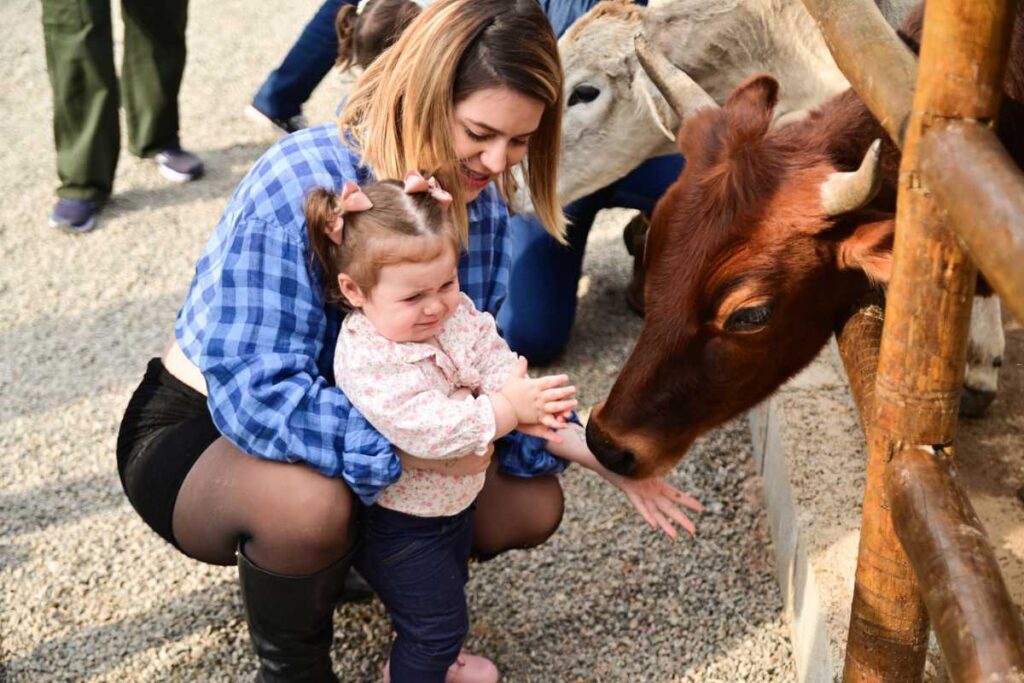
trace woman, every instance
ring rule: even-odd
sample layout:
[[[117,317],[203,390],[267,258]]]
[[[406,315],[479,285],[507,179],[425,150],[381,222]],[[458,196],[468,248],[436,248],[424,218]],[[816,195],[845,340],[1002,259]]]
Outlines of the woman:
[[[505,296],[509,265],[505,248],[512,166],[530,159],[524,176],[539,218],[553,238],[562,239],[564,224],[555,196],[562,90],[561,72],[554,36],[536,0],[441,0],[422,13],[392,48],[368,69],[351,95],[340,124],[311,128],[285,138],[266,153],[241,182],[200,259],[171,341],[161,359],[152,360],[128,407],[119,434],[118,465],[127,496],[148,525],[188,556],[210,564],[237,564],[247,618],[262,680],[335,680],[330,665],[331,615],[351,563],[357,498],[368,503],[401,472],[396,453],[334,386],[331,368],[340,315],[320,299],[319,272],[312,264],[303,216],[304,195],[315,186],[338,190],[345,182],[404,176],[410,168],[434,174],[454,196],[453,212],[468,246],[459,263],[460,285],[481,310],[495,313]],[[559,527],[563,495],[555,476],[565,465],[544,450],[542,440],[515,432],[496,447],[503,468],[472,455],[457,465],[469,474],[490,467],[474,516],[473,549],[482,558],[544,542]],[[439,466],[422,460],[415,467]]]

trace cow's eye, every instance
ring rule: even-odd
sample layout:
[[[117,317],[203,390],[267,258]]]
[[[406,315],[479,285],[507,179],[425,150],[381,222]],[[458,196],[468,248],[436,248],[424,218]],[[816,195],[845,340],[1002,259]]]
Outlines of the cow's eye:
[[[590,85],[580,85],[575,87],[570,95],[568,102],[569,107],[579,103],[589,103],[596,99],[600,93],[599,89]]]
[[[747,307],[736,310],[729,316],[725,323],[724,328],[727,332],[751,332],[759,330],[767,324],[771,317],[773,310],[772,304],[765,304],[756,306]]]

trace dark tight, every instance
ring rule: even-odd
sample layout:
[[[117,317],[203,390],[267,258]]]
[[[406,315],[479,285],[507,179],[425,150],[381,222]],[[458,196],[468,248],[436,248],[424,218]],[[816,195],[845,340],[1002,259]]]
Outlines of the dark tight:
[[[560,483],[554,474],[532,478],[521,478],[505,474],[498,470],[496,463],[492,462],[487,474],[484,487],[478,497],[474,518],[472,553],[478,560],[487,560],[509,550],[531,548],[543,544],[559,528],[564,508],[564,499]]]
[[[354,496],[341,480],[328,478],[301,464],[284,464],[248,456],[222,437],[217,439],[202,454],[185,479],[175,503],[173,518],[174,536],[183,551],[191,557],[211,564],[228,565],[236,563],[235,552],[241,542],[247,557],[264,570],[291,576],[308,575],[327,567],[348,553],[354,542]],[[474,520],[473,553],[484,560],[511,549],[540,546],[558,528],[564,508],[561,487],[554,475],[525,479],[500,473],[493,462],[478,500]]]

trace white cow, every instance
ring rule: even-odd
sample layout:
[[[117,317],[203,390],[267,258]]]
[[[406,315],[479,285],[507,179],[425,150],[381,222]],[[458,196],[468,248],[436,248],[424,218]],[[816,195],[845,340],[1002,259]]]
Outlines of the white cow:
[[[791,120],[850,86],[837,67],[815,23],[800,0],[664,0],[644,8],[628,0],[604,0],[577,21],[558,42],[565,75],[565,108],[563,115],[559,192],[563,204],[579,199],[619,179],[653,156],[676,153],[673,134],[680,122],[639,65],[633,47],[633,37],[640,32],[720,104],[743,78],[757,72],[770,72],[780,83],[780,100],[775,110],[777,123]],[[879,0],[882,12],[893,26],[916,3],[906,0]]]
[[[789,120],[850,86],[835,64],[820,33],[800,0],[678,0],[647,8],[635,5],[629,0],[605,0],[581,17],[558,42],[565,72],[566,104],[563,120],[559,191],[563,204],[581,198],[621,178],[650,157],[676,152],[673,133],[681,123],[638,63],[633,47],[633,36],[641,32],[677,66],[685,70],[720,104],[743,78],[760,70],[773,74],[781,83],[777,120]]]
[[[632,42],[635,35],[642,34],[720,104],[743,78],[757,72],[769,72],[781,82],[775,125],[790,121],[850,86],[837,67],[817,27],[800,0],[671,0],[644,8],[626,0],[604,0],[577,21],[558,43],[565,73],[565,103],[558,193],[563,205],[587,195],[623,177],[650,157],[677,152],[673,136],[681,121],[639,65]],[[1005,342],[997,297],[979,298],[975,301],[962,407],[964,414],[981,414],[995,395]],[[880,0],[879,6],[892,26],[915,4],[906,0]]]

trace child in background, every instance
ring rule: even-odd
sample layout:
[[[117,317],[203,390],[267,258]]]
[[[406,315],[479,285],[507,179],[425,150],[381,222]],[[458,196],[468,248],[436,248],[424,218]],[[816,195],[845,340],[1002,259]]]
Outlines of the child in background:
[[[337,64],[343,71],[356,66],[364,69],[397,39],[408,25],[423,10],[425,0],[363,0],[357,5],[342,6],[337,15],[335,25],[338,41],[338,53]]]
[[[348,182],[339,195],[318,188],[307,197],[306,216],[311,247],[321,266],[326,300],[351,310],[342,325],[335,353],[335,379],[350,401],[399,450],[404,468],[398,481],[383,491],[362,517],[362,541],[355,564],[387,606],[396,635],[384,680],[458,683],[497,680],[497,669],[489,660],[460,651],[469,628],[465,591],[471,540],[473,502],[483,486],[485,473],[460,475],[447,468],[465,455],[488,456],[493,441],[515,429],[548,439],[550,452],[593,469],[621,489],[648,523],[675,538],[674,521],[693,534],[693,525],[677,504],[699,511],[701,505],[659,478],[634,482],[604,470],[587,448],[580,425],[565,422],[576,403],[566,374],[529,379],[525,364],[498,335],[493,317],[476,309],[470,299],[459,291],[457,269],[460,241],[447,209],[452,197],[431,180],[412,173],[403,182],[383,181],[360,188]]]

